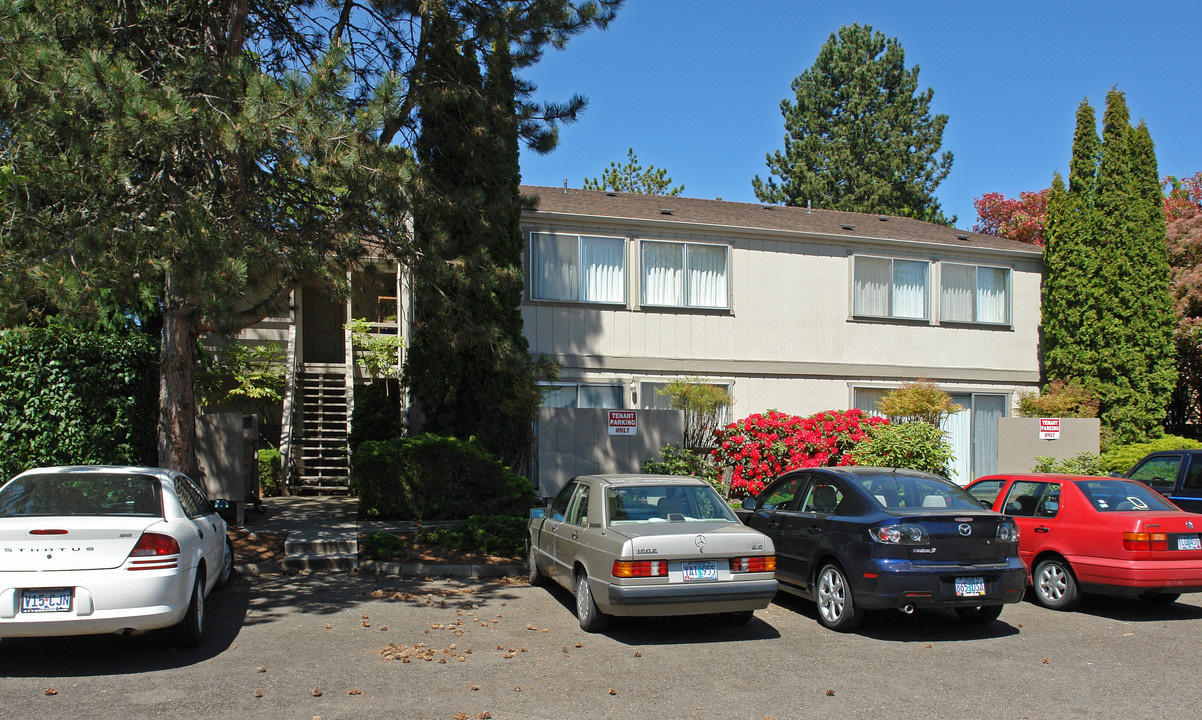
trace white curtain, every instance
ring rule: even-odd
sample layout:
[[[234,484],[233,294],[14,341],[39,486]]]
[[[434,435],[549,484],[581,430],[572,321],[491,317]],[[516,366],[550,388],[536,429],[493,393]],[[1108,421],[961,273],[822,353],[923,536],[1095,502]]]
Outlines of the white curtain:
[[[997,268],[979,267],[977,271],[977,288],[976,292],[977,306],[977,320],[981,322],[1005,324],[1009,322],[1008,313],[1008,271],[1003,268]]]
[[[625,301],[625,241],[620,238],[581,237],[582,273],[580,301],[620,303]]]
[[[854,257],[853,306],[853,315],[884,317],[889,315],[889,288],[892,280],[891,261],[887,259],[863,257]]]
[[[976,268],[971,266],[944,263],[942,267],[941,277],[942,285],[940,308],[940,320],[951,322],[972,322],[974,318],[974,298],[976,290]]]
[[[642,258],[643,278],[642,303],[646,305],[679,306],[684,304],[683,244],[667,243],[643,242],[642,247]]]
[[[856,408],[871,416],[883,416],[878,407],[878,403],[886,396],[889,391],[881,388],[856,388],[854,391],[854,404]]]
[[[927,277],[929,264],[925,262],[893,260],[893,284],[892,317],[911,318],[923,319],[927,317]]]
[[[533,279],[532,296],[537,299],[560,300],[577,300],[578,269],[576,258],[579,239],[575,236],[558,236],[546,234],[534,234],[532,242],[532,266]]]
[[[974,433],[974,472],[977,477],[997,472],[998,436],[998,419],[1006,415],[1006,395],[974,395],[972,408]]]
[[[572,408],[576,407],[577,401],[577,391],[576,386],[572,385],[568,386],[560,385],[545,385],[541,386],[542,394],[542,399],[541,406],[548,408]]]
[[[960,485],[965,485],[973,480],[973,450],[974,446],[972,428],[972,408],[973,396],[954,394],[951,400],[966,409],[946,417],[940,426],[953,450],[953,459],[951,463],[952,479]]]
[[[694,307],[724,308],[728,306],[727,282],[727,255],[726,248],[722,246],[688,245],[687,250],[688,276],[688,306]]]

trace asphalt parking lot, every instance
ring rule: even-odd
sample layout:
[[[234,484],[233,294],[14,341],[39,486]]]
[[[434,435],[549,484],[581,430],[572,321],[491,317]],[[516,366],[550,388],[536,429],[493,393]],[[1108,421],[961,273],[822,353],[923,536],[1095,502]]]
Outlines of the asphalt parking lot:
[[[703,618],[622,621],[602,635],[579,630],[566,592],[531,587],[522,582],[407,581],[358,573],[250,577],[210,598],[211,635],[198,651],[167,650],[154,637],[103,637],[0,641],[0,718],[619,718],[1081,718],[1182,718],[1202,696],[1195,673],[1202,660],[1202,596],[1157,609],[1126,600],[1090,599],[1079,612],[1057,614],[1027,602],[1006,607],[999,621],[983,628],[961,624],[953,613],[940,611],[871,614],[856,634],[843,635],[819,627],[810,603],[784,598],[743,627],[727,627]]]

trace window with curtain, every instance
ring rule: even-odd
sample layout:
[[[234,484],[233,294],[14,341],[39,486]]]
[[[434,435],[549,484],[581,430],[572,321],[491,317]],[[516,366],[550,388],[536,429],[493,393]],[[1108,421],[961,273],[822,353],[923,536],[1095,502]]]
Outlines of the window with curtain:
[[[597,408],[624,409],[624,390],[622,385],[590,385],[569,383],[541,384],[542,396],[541,406],[547,408]]]
[[[530,256],[531,295],[534,299],[608,303],[625,303],[625,242],[623,238],[533,233],[531,237]]]
[[[862,256],[854,256],[853,261],[853,316],[907,319],[925,319],[929,318],[928,297],[929,262]]]
[[[654,306],[713,308],[729,308],[728,289],[728,250],[726,246],[644,241],[642,245],[642,305]]]
[[[1009,296],[1010,270],[1003,268],[943,263],[941,271],[940,320],[946,322],[968,322],[998,324],[1009,324]]]

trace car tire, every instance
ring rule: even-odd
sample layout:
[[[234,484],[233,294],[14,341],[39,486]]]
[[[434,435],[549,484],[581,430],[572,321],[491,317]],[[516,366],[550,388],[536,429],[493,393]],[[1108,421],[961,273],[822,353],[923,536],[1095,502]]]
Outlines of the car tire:
[[[965,607],[956,607],[955,610],[961,620],[967,623],[979,625],[986,625],[998,619],[1003,609],[1003,605],[991,605],[989,606]]]
[[[575,596],[577,615],[580,627],[587,632],[597,632],[602,630],[608,625],[609,617],[600,611],[595,602],[585,573],[581,572],[577,575]]]
[[[1042,561],[1037,565],[1032,576],[1035,601],[1046,608],[1058,610],[1069,610],[1074,608],[1081,602],[1081,596],[1074,576],[1067,562],[1059,558],[1051,558]]]
[[[1145,604],[1150,605],[1157,606],[1170,604],[1176,601],[1180,597],[1180,593],[1145,593],[1137,596],[1139,600]]]
[[[205,630],[205,612],[204,577],[202,572],[198,572],[193,587],[188,608],[182,620],[170,629],[170,642],[173,646],[181,648],[195,648],[203,643]]]
[[[232,542],[227,535],[225,542],[225,549],[221,571],[218,577],[215,585],[215,589],[220,589],[228,587],[232,583],[235,574],[234,570],[235,556]]]
[[[541,570],[537,564],[536,553],[533,543],[528,543],[527,548],[528,581],[531,586],[543,586],[547,584],[548,578]]]
[[[815,594],[818,619],[823,626],[839,632],[847,632],[858,626],[863,618],[863,611],[855,603],[851,589],[843,570],[835,564],[827,564],[821,570],[817,580]]]

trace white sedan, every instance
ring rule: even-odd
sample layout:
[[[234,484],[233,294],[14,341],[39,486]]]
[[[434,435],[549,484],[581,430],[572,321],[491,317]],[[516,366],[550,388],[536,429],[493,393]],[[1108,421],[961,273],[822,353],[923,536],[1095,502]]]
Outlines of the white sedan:
[[[31,469],[0,487],[0,639],[115,633],[129,635],[167,627],[169,641],[181,647],[195,647],[203,641],[205,630],[205,600],[210,590],[231,580],[233,553],[224,522],[202,489],[187,476],[172,470],[148,467],[81,466]]]

